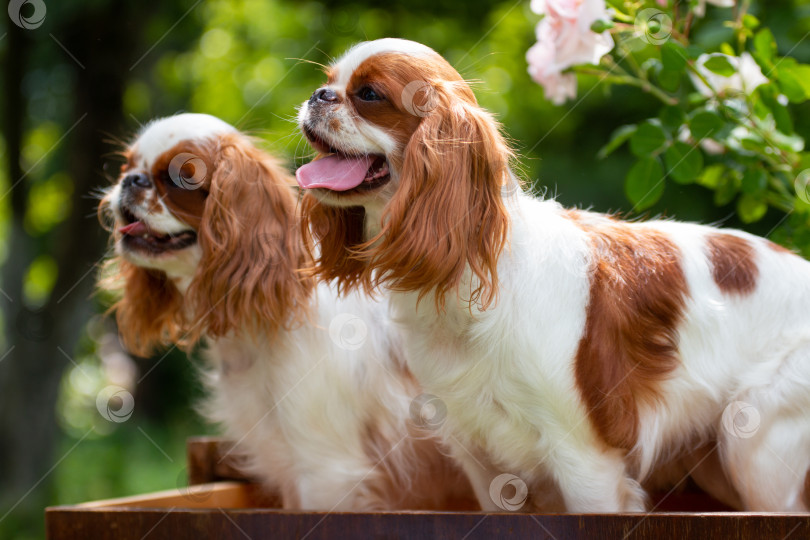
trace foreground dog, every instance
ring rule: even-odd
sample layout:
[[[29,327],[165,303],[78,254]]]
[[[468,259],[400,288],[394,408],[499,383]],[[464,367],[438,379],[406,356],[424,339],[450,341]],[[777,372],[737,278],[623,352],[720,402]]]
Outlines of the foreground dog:
[[[412,400],[421,393],[400,360],[400,345],[388,322],[387,304],[352,295],[341,299],[325,284],[317,286],[297,270],[309,263],[301,239],[291,178],[272,158],[255,148],[248,138],[224,122],[207,115],[183,114],[151,122],[125,152],[126,159],[118,183],[107,192],[101,207],[114,218],[115,272],[103,286],[120,289],[121,300],[114,306],[123,340],[134,353],[147,354],[156,346],[177,343],[192,345],[202,337],[208,338],[210,398],[204,410],[209,419],[221,423],[244,460],[245,469],[282,494],[284,508],[316,510],[442,509],[462,501],[469,487],[426,430],[409,418]]]
[[[751,510],[808,511],[810,480],[810,263],[765,240],[737,231],[666,221],[627,223],[600,214],[566,210],[552,200],[538,200],[522,192],[508,170],[511,154],[492,117],[478,106],[470,87],[444,59],[427,47],[409,41],[387,39],[357,44],[328,70],[328,82],[303,104],[299,116],[301,129],[322,157],[296,172],[300,186],[311,189],[305,200],[307,219],[323,248],[316,264],[321,277],[338,280],[343,289],[387,287],[396,315],[405,327],[406,362],[421,384],[447,404],[446,439],[466,469],[484,509],[520,508],[527,491],[535,507],[580,512],[644,511],[648,504],[643,486],[677,483],[690,473],[710,493],[734,507]],[[502,495],[503,473],[515,489]]]

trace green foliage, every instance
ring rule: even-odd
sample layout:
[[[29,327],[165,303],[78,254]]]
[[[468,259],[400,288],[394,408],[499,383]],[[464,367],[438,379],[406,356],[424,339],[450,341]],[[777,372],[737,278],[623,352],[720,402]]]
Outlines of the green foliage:
[[[642,157],[633,166],[628,173],[626,181],[626,193],[629,200],[634,203],[635,210],[643,210],[648,208],[654,204],[661,198],[664,188],[664,174],[663,169],[658,159],[653,157]]]
[[[670,3],[663,8],[654,0],[612,2],[615,23],[633,20],[641,10],[657,9],[655,20],[671,22],[671,32],[662,39],[660,32],[669,26],[643,27],[648,34],[639,38],[638,27],[624,24],[606,25],[617,46],[597,67],[576,68],[576,73],[602,74],[603,84],[636,86],[665,104],[663,108],[634,124],[620,126],[598,154],[599,159],[615,153],[626,141],[637,161],[629,168],[625,178],[625,194],[636,210],[647,209],[663,197],[668,180],[677,185],[696,185],[712,190],[714,203],[720,207],[734,202],[736,215],[741,223],[748,224],[763,220],[772,206],[779,211],[805,215],[780,225],[790,234],[777,234],[791,246],[810,253],[803,227],[810,219],[807,208],[793,187],[810,162],[810,156],[805,150],[806,122],[801,133],[797,132],[797,106],[810,99],[810,66],[791,56],[782,56],[774,32],[766,26],[767,18],[748,13],[749,3],[734,11],[715,10],[714,19],[694,17],[683,3]],[[732,31],[720,33],[715,26],[719,23]]]

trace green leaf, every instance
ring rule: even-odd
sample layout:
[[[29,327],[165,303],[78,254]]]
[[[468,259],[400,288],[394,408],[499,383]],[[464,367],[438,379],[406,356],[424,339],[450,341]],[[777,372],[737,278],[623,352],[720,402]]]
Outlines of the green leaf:
[[[597,159],[603,159],[612,153],[631,137],[637,131],[637,125],[633,124],[634,125],[625,125],[618,128],[613,132],[609,141],[606,145],[601,148],[597,154]]]
[[[722,165],[716,164],[707,167],[701,172],[697,179],[697,183],[702,186],[712,189],[716,189],[720,184],[726,172],[726,168]]]
[[[682,184],[691,183],[700,173],[703,167],[703,157],[701,152],[697,147],[681,142],[676,142],[666,150],[664,157],[665,164],[668,170],[669,176],[675,181]]]
[[[658,115],[663,125],[672,130],[676,130],[686,122],[686,116],[682,108],[675,106],[664,106]]]
[[[753,30],[759,26],[760,22],[756,17],[750,14],[744,14],[742,21],[744,27]]]
[[[753,56],[765,73],[771,69],[775,60],[777,49],[776,43],[772,33],[769,28],[764,28],[755,34],[753,41]]]
[[[802,170],[810,168],[810,153],[802,153],[799,158],[799,163],[797,169]]]
[[[729,43],[725,42],[724,42],[720,44],[720,52],[726,55],[731,57],[736,56],[734,49],[733,49]]]
[[[590,28],[593,32],[598,33],[602,33],[607,30],[616,26],[612,20],[596,20],[591,26]]]
[[[660,151],[665,145],[667,141],[666,134],[660,125],[651,121],[647,121],[639,125],[635,133],[633,133],[630,139],[630,146],[632,153],[641,158],[647,157]]]
[[[687,54],[684,48],[679,44],[672,40],[668,40],[661,47],[661,59],[664,70],[680,73],[687,67]]]
[[[791,103],[802,103],[806,98],[804,90],[800,82],[794,77],[792,73],[786,71],[778,70],[777,73],[777,80],[780,90],[788,99]]]
[[[768,207],[766,202],[750,194],[743,194],[737,202],[737,212],[741,220],[745,223],[752,223],[760,220],[766,214]]]
[[[810,66],[799,64],[793,59],[786,58],[781,61],[776,70],[778,83],[782,91],[792,103],[801,103],[810,97]]]
[[[657,75],[657,80],[660,86],[665,90],[671,92],[675,92],[680,85],[681,79],[681,74],[677,72],[669,70],[661,70]]]
[[[664,176],[663,169],[658,159],[651,157],[647,157],[641,159],[634,164],[627,175],[625,183],[625,191],[628,198],[634,205],[635,210],[642,210],[648,208],[657,202],[662,196],[664,189]]]
[[[763,192],[767,186],[768,177],[766,172],[761,169],[747,169],[743,175],[741,182],[741,191],[745,194],[752,195]]]
[[[715,189],[714,201],[717,206],[722,206],[731,202],[736,196],[739,190],[739,173],[734,170],[726,170],[725,173],[718,178],[718,183]]]
[[[688,44],[685,50],[690,60],[695,60],[705,53],[704,48],[698,45],[692,44]]]
[[[755,102],[755,106],[761,105],[767,108],[767,112],[771,114],[775,120],[777,129],[782,132],[788,134],[792,134],[794,130],[792,119],[788,110],[785,106],[778,102],[774,85],[770,84],[759,86],[754,96],[758,95],[761,99],[759,104]]]
[[[725,56],[713,56],[703,63],[703,66],[710,71],[716,74],[727,77],[735,74],[736,70],[734,67]]]
[[[716,136],[724,126],[724,122],[722,118],[715,113],[703,109],[696,112],[689,121],[689,129],[693,136],[699,140],[709,137]]]

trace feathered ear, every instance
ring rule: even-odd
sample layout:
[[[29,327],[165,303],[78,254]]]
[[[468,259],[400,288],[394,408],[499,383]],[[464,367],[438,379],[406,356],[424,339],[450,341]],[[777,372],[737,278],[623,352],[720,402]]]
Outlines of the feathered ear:
[[[292,177],[272,158],[256,148],[241,134],[231,134],[218,137],[217,157],[198,234],[202,257],[186,297],[192,304],[195,322],[191,335],[201,332],[213,337],[242,332],[272,332],[306,318],[306,306],[313,280],[302,276],[299,270],[307,264],[306,252],[301,241]]]
[[[433,290],[438,308],[443,308],[446,294],[462,285],[467,265],[472,272],[469,297],[460,290],[461,298],[479,304],[483,310],[496,300],[498,289],[497,262],[507,239],[509,222],[501,190],[509,179],[509,162],[513,155],[492,116],[478,106],[467,85],[448,84],[435,90],[436,106],[421,122],[405,149],[398,190],[384,211],[381,234],[367,243],[363,256],[377,272],[363,276],[373,285],[381,282],[395,290],[418,290],[421,297]]]
[[[367,264],[355,256],[355,252],[364,242],[364,222],[365,212],[362,207],[338,207],[321,204],[311,193],[305,193],[302,200],[302,231],[310,256],[317,260],[317,266],[311,271],[325,281],[337,280],[340,293],[350,289],[361,279]]]
[[[102,278],[99,283],[99,289],[115,294],[119,298],[109,311],[115,312],[120,337],[127,350],[139,356],[147,357],[157,348],[176,343],[182,346],[188,343],[184,338],[183,329],[185,325],[184,320],[182,297],[179,291],[163,272],[138,267],[117,257],[106,261],[102,271]]]

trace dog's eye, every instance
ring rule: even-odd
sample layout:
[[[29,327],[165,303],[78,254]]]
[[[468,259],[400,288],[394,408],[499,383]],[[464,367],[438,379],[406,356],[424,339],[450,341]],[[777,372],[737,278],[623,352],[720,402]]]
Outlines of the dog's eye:
[[[160,182],[164,185],[171,188],[177,188],[179,187],[176,182],[173,181],[167,169],[163,169],[158,172],[157,177]]]
[[[379,101],[383,98],[372,88],[368,86],[364,86],[357,92],[357,96],[364,101]]]

